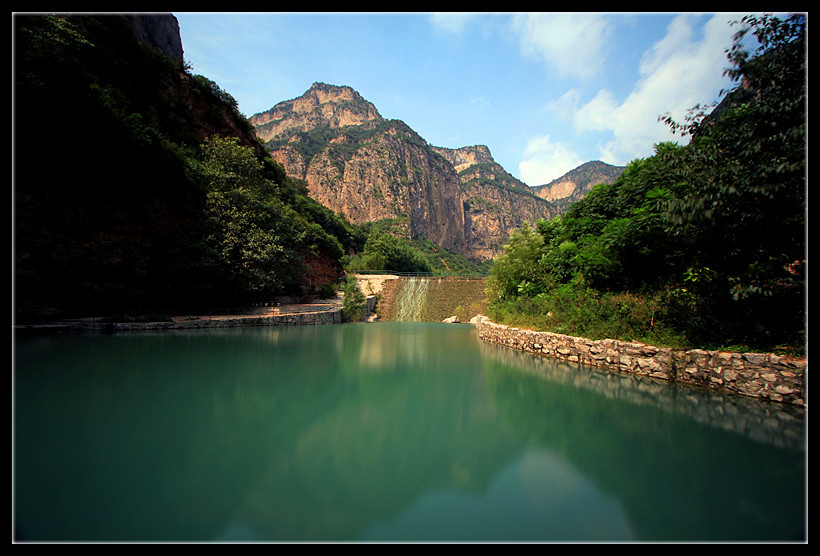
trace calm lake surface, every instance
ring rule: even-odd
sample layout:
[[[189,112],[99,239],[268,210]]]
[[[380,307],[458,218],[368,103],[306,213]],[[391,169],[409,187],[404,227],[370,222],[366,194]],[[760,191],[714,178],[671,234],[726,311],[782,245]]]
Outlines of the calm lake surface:
[[[472,325],[385,322],[320,326],[249,328],[105,335],[73,334],[16,338],[14,386],[14,523],[16,540],[53,541],[679,541],[806,540],[806,471],[805,416],[796,409],[553,361],[480,342]]]

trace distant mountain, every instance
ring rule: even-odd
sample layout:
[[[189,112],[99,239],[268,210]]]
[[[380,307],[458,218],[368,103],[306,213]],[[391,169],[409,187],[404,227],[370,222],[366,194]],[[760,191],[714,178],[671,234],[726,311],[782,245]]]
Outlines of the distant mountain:
[[[581,199],[596,185],[600,183],[612,183],[620,176],[625,167],[611,165],[598,160],[585,163],[547,184],[530,188],[536,195],[549,201],[556,203],[562,212],[571,204]]]
[[[356,223],[391,219],[403,224],[403,235],[410,239],[425,238],[457,253],[478,260],[488,259],[500,252],[511,230],[527,222],[551,218],[559,214],[555,205],[537,196],[524,184],[512,176],[493,160],[488,148],[482,145],[452,149],[432,146],[401,120],[384,120],[375,106],[350,87],[315,83],[301,97],[279,103],[269,110],[252,116],[250,121],[276,161],[283,165],[288,174],[306,181],[310,196]]]

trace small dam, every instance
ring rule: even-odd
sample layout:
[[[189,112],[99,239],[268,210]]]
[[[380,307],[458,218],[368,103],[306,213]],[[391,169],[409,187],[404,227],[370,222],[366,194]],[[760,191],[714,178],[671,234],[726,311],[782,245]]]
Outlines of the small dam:
[[[460,322],[468,322],[470,318],[480,314],[486,314],[486,303],[484,290],[486,277],[430,276],[394,276],[382,281],[377,306],[378,318],[383,321],[395,321],[440,322],[449,317],[457,316]],[[360,284],[363,292],[367,293],[367,285]]]

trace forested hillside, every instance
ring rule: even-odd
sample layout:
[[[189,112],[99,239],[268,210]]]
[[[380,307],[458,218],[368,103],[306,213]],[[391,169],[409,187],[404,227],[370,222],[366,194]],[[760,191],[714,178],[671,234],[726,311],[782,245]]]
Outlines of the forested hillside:
[[[341,256],[365,243],[356,229],[308,197],[303,183],[286,176],[283,168],[266,155],[251,126],[237,110],[234,99],[206,77],[192,74],[182,60],[173,59],[136,39],[131,21],[122,15],[70,16],[23,15],[14,17],[14,278],[16,318],[28,319],[121,310],[138,311],[242,303],[280,293],[310,294],[339,275]]]
[[[491,270],[493,317],[508,322],[589,337],[611,337],[682,346],[801,350],[805,347],[806,313],[806,124],[806,95],[807,63],[805,15],[782,20],[767,16],[743,19],[761,46],[751,55],[742,48],[745,31],[739,31],[727,52],[730,68],[726,71],[738,84],[713,115],[697,106],[683,124],[663,117],[672,128],[692,138],[686,146],[670,143],[657,144],[655,156],[632,161],[614,183],[598,185],[559,218],[517,230]]]

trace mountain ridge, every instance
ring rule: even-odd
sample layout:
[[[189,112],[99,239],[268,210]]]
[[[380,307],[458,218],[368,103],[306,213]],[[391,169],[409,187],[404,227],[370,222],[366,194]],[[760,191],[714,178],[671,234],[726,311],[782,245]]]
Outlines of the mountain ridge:
[[[431,145],[402,120],[382,118],[375,106],[350,87],[315,82],[303,95],[277,104],[249,118],[274,159],[290,174],[306,181],[310,196],[357,224],[389,218],[405,219],[407,238],[425,237],[446,248],[475,260],[486,260],[501,252],[511,230],[527,222],[551,218],[559,214],[555,205],[535,195],[528,186],[510,174],[494,160],[486,144],[453,149]]]

